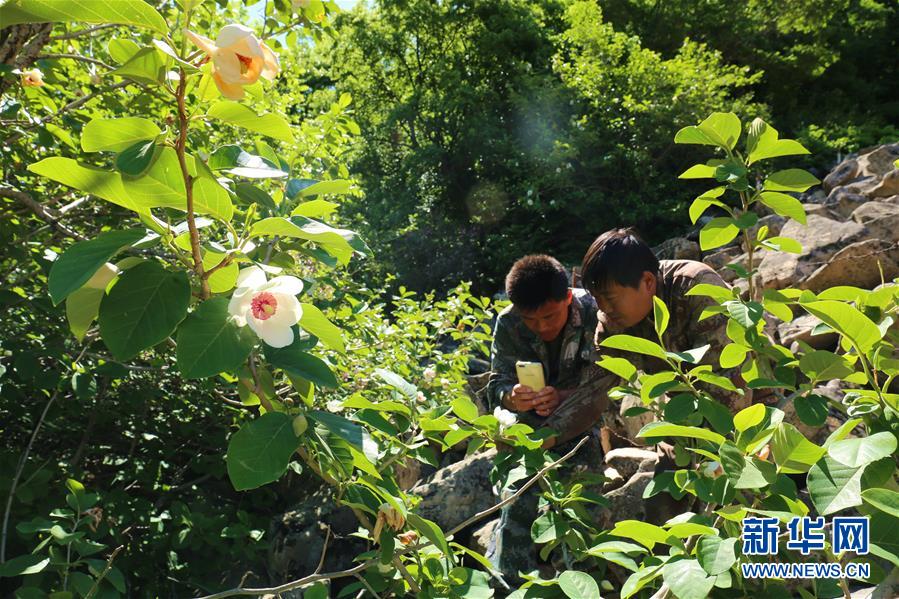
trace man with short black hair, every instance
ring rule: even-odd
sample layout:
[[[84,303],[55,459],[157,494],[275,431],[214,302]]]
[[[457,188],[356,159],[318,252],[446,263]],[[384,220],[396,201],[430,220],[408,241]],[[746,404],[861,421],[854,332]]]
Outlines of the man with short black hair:
[[[642,372],[651,373],[666,366],[662,360],[641,354],[601,348],[600,344],[607,337],[617,334],[625,334],[654,341],[658,340],[652,320],[654,297],[659,297],[667,306],[670,317],[663,339],[666,349],[677,352],[710,345],[700,363],[709,364],[718,370],[720,353],[729,342],[726,332],[727,318],[719,313],[700,321],[700,316],[705,309],[717,303],[705,295],[686,295],[690,289],[700,283],[729,288],[725,281],[712,269],[703,263],[689,260],[657,260],[651,249],[630,229],[613,229],[599,236],[588,249],[582,264],[582,283],[596,299],[599,309],[594,343],[602,356],[624,357]],[[750,391],[729,392],[714,387],[710,392],[734,413],[749,404]],[[603,395],[620,382],[617,376],[605,370],[599,387]],[[623,424],[631,441],[642,422],[624,419]],[[722,373],[738,385],[742,383],[738,368]]]
[[[545,441],[544,448],[552,447],[561,455],[569,451],[598,420],[607,399],[592,388],[601,381],[602,371],[596,364],[593,340],[597,319],[597,307],[589,293],[582,289],[570,289],[566,270],[556,259],[545,255],[524,256],[513,265],[506,278],[506,291],[512,303],[498,315],[494,332],[491,375],[487,390],[491,410],[498,406],[517,413],[518,420],[537,430],[547,427],[558,433]],[[503,510],[488,556],[507,582],[515,586],[521,583],[517,572],[530,572],[537,568],[536,550],[530,534],[531,526],[537,515],[539,487],[534,486]],[[601,462],[599,438],[592,437],[562,468],[566,475],[575,472],[599,473]],[[547,385],[542,389],[531,389],[517,382],[516,365],[518,360],[541,363]],[[512,487],[504,492],[505,497],[515,491]]]

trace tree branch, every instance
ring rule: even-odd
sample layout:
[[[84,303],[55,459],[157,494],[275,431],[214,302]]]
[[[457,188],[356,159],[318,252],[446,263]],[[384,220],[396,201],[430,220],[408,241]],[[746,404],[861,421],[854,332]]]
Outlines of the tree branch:
[[[40,203],[36,201],[27,193],[0,183],[0,197],[4,197],[16,200],[30,209],[33,213],[59,231],[68,236],[80,240],[86,240],[84,236],[62,224],[59,219]]]
[[[49,41],[65,40],[72,39],[86,35],[89,35],[97,31],[118,26],[115,24],[104,24],[97,26],[55,36],[50,36]]]
[[[102,66],[107,69],[112,70],[116,67],[109,65],[101,60],[94,58],[76,54],[60,53],[51,53],[47,54],[44,54],[37,57],[38,60],[43,59],[69,59],[86,62]]]

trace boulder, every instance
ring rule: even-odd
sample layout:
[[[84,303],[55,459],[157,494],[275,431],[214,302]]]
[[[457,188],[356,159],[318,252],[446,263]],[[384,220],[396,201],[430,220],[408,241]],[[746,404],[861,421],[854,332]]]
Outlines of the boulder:
[[[436,522],[442,529],[447,530],[456,526],[474,514],[490,507],[496,502],[489,476],[496,450],[491,450],[475,454],[437,471],[426,481],[412,488],[408,493],[421,496],[422,499],[417,508],[417,513],[423,517]]]
[[[653,469],[659,460],[659,457],[656,451],[632,447],[623,447],[614,449],[606,453],[604,458],[607,465],[613,469],[621,476],[626,479],[629,479],[641,469],[645,471]]]
[[[885,280],[890,280],[899,274],[899,247],[894,243],[875,238],[853,243],[841,250],[799,284],[801,288],[809,289],[817,293],[836,285],[846,285],[869,289],[881,283],[881,274]]]
[[[674,237],[653,248],[653,250],[658,259],[680,260],[684,259],[691,260],[699,260],[701,254],[698,242],[690,240],[685,237]]]
[[[715,270],[720,271],[728,264],[734,261],[740,256],[742,252],[740,248],[736,246],[729,246],[725,248],[716,250],[706,255],[702,259],[703,262]]]
[[[866,238],[878,239],[891,242],[895,242],[899,241],[899,212],[892,214],[886,214],[868,221],[866,224],[867,233]]]
[[[851,213],[850,218],[856,222],[863,224],[867,224],[880,218],[891,216],[895,217],[899,215],[899,205],[881,201],[870,201],[859,206]]]
[[[824,205],[840,218],[844,219],[849,218],[853,211],[862,205],[868,202],[868,198],[861,194],[848,191],[842,187],[834,190],[828,197]]]
[[[790,322],[781,323],[777,328],[778,337],[781,344],[789,348],[794,343],[802,341],[816,349],[831,349],[835,347],[837,342],[837,333],[829,333],[814,335],[813,331],[816,325],[821,322],[815,317],[810,315],[803,315],[795,318]]]
[[[495,534],[500,522],[498,518],[487,522],[473,532],[470,539],[469,547],[473,550],[483,555],[487,554],[491,542]]]
[[[803,254],[799,255],[782,252],[768,252],[759,264],[759,280],[762,287],[778,289],[793,285],[807,277],[842,248],[863,238],[867,232],[864,226],[855,222],[841,222],[815,215],[809,215],[806,226],[792,220],[786,223],[781,231],[781,236],[789,237],[797,240],[803,246]]]
[[[860,155],[857,160],[858,168],[858,176],[869,176],[882,177],[888,173],[895,170],[894,162],[899,156],[899,143],[885,144],[875,148],[872,150]]]
[[[867,195],[871,198],[889,197],[899,193],[899,168],[886,174],[877,185],[873,186],[867,191]]]
[[[823,180],[822,185],[824,191],[829,192],[833,189],[857,177],[859,170],[858,160],[850,158],[842,162],[829,173]]]
[[[785,217],[775,214],[770,214],[761,218],[754,226],[749,229],[749,234],[751,239],[755,240],[758,232],[763,226],[768,226],[768,237],[778,236],[787,220]],[[741,247],[745,250],[747,249],[741,240]]]

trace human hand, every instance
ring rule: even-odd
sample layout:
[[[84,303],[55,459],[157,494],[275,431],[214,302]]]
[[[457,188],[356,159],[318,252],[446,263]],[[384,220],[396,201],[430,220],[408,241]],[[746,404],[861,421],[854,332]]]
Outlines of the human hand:
[[[508,409],[517,412],[526,412],[534,408],[534,400],[537,394],[535,391],[526,385],[516,384],[512,389],[505,402]]]
[[[547,386],[542,389],[535,395],[533,403],[534,403],[535,412],[542,417],[546,417],[553,413],[558,406],[562,402],[562,397],[559,391],[555,388],[551,386]]]

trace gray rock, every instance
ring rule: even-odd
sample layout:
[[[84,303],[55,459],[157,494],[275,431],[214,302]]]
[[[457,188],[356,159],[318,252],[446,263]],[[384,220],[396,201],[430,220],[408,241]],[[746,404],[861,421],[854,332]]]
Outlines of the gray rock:
[[[632,447],[624,447],[614,449],[606,453],[605,458],[606,464],[612,468],[624,478],[629,479],[640,470],[645,471],[651,471],[659,461],[659,457],[656,451]]]
[[[851,213],[850,218],[856,222],[863,224],[867,224],[880,218],[899,215],[899,205],[882,201],[871,201],[863,204],[858,207]]]
[[[821,216],[827,218],[833,218],[833,214],[829,208],[822,203],[807,203],[802,206],[805,208],[806,215],[814,215]]]
[[[653,248],[655,255],[660,259],[681,260],[679,259],[700,260],[700,248],[698,243],[683,237],[674,237]]]
[[[829,192],[833,189],[857,177],[859,170],[858,160],[853,159],[847,159],[842,162],[829,173],[824,179],[822,183],[822,187],[825,192]]]
[[[741,255],[742,251],[736,246],[730,246],[725,248],[716,250],[706,255],[702,259],[702,261],[717,271],[725,267],[725,265],[732,262]]]
[[[867,191],[867,195],[872,198],[889,197],[899,193],[899,168],[886,174],[878,184],[872,187]]]
[[[790,322],[781,323],[777,328],[778,336],[782,345],[789,347],[795,342],[802,341],[808,344],[815,349],[831,349],[835,347],[837,342],[837,337],[836,333],[831,333],[815,335],[812,334],[814,328],[820,322],[816,317],[809,315],[803,315],[795,318]]]
[[[791,220],[781,229],[781,235],[795,239],[803,246],[803,254],[798,255],[781,252],[768,252],[759,264],[759,281],[763,287],[778,289],[793,285],[804,279],[841,249],[865,236],[866,230],[864,226],[854,222],[841,222],[815,215],[807,217],[807,226]]]
[[[866,196],[858,193],[849,191],[842,187],[834,190],[828,197],[824,205],[828,207],[834,213],[840,218],[844,219],[849,218],[853,211],[869,201]]]
[[[418,514],[437,523],[444,530],[454,527],[476,513],[492,506],[496,502],[489,476],[496,450],[491,450],[478,453],[437,471],[426,481],[412,488],[409,493],[421,496],[422,500],[416,510]]]
[[[899,241],[899,213],[894,214],[887,214],[869,221],[865,224],[868,235],[865,237],[894,242]]]
[[[484,555],[487,553],[491,541],[496,533],[496,530],[499,524],[499,519],[495,519],[487,522],[472,533],[471,540],[469,546],[471,549]]]
[[[858,174],[862,176],[872,176],[881,177],[895,169],[893,163],[899,156],[899,143],[885,144],[874,149],[859,156],[857,160],[859,169]]]
[[[783,226],[786,222],[786,218],[776,214],[770,214],[761,218],[760,218],[756,225],[755,225],[749,229],[749,234],[752,239],[756,239],[758,231],[764,226],[768,226],[768,237],[771,237],[779,235]],[[746,250],[745,244],[741,241],[741,247]]]
[[[881,283],[881,273],[884,280],[890,280],[899,274],[899,248],[896,244],[880,239],[866,239],[849,245],[838,252],[825,264],[820,267],[799,284],[800,288],[809,289],[817,293],[836,285],[846,285],[869,289]]]

